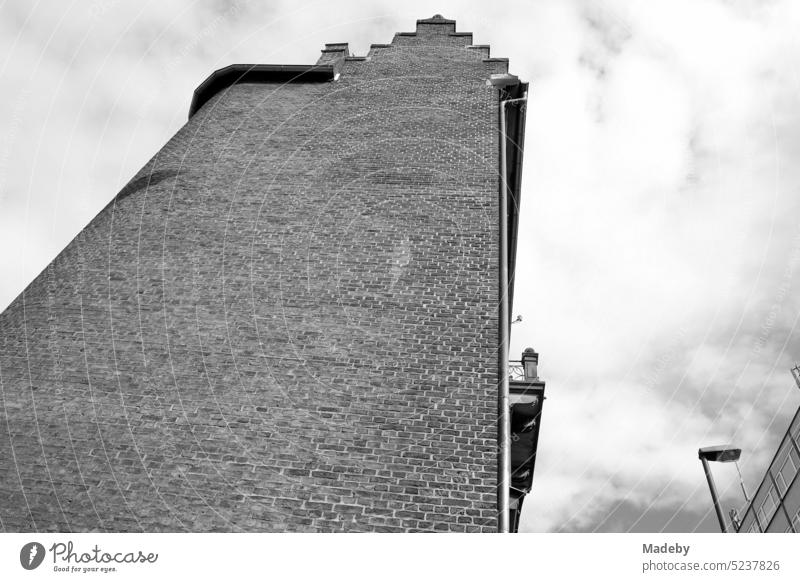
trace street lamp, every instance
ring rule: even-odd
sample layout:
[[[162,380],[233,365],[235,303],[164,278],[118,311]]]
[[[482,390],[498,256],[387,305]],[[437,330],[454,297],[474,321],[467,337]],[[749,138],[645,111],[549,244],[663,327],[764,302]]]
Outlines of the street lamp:
[[[741,449],[735,448],[729,445],[721,445],[701,448],[698,452],[708,483],[717,516],[723,533],[728,533],[728,528],[722,512],[717,492],[711,472],[708,463],[709,461],[722,462],[734,462],[738,460],[741,454]]]

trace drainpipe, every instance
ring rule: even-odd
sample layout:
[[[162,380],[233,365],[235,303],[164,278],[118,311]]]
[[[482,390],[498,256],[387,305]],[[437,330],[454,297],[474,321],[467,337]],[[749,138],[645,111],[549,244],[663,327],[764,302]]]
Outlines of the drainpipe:
[[[510,529],[509,506],[510,502],[509,489],[511,481],[511,459],[510,412],[508,371],[510,330],[510,319],[508,295],[508,205],[506,106],[510,104],[523,103],[527,101],[527,91],[523,97],[500,101],[499,111],[500,115],[500,160],[501,182],[500,205],[500,291],[501,295],[500,316],[500,374],[501,378],[498,411],[500,428],[499,509],[500,507],[499,533],[508,533]]]

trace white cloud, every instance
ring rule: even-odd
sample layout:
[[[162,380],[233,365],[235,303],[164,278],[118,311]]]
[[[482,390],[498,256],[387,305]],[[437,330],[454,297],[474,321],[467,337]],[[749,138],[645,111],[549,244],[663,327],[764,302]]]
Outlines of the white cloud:
[[[755,15],[716,2],[646,3],[611,2],[599,13],[593,5],[575,20],[591,56],[544,79],[533,92],[528,125],[523,223],[529,226],[522,235],[515,311],[525,315],[525,324],[515,327],[515,351],[529,344],[538,347],[549,390],[534,494],[523,522],[528,529],[591,528],[620,501],[684,511],[708,508],[695,451],[701,446],[734,439],[742,448],[749,481],[759,480],[796,401],[787,365],[800,346],[793,327],[798,311],[797,299],[785,290],[798,284],[797,270],[787,275],[797,223],[796,192],[800,176],[794,169],[797,85],[791,84],[799,47],[790,42],[788,22],[797,22],[799,11],[785,1]],[[734,475],[723,473],[721,481],[731,503],[736,502]]]

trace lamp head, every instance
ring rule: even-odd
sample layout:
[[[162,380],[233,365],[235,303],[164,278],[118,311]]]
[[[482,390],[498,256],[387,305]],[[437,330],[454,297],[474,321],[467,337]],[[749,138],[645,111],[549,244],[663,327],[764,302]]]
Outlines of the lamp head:
[[[736,462],[740,457],[741,453],[741,449],[735,448],[731,445],[719,445],[699,449],[698,454],[699,458],[709,461],[720,462]]]

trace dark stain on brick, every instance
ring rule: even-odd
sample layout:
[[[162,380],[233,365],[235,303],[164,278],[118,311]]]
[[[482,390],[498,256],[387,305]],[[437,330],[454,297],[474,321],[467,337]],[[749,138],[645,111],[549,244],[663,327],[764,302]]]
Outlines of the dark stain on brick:
[[[180,170],[176,169],[159,169],[146,174],[129,182],[117,195],[115,199],[119,201],[143,189],[148,189],[169,178],[174,178],[180,174]]]

